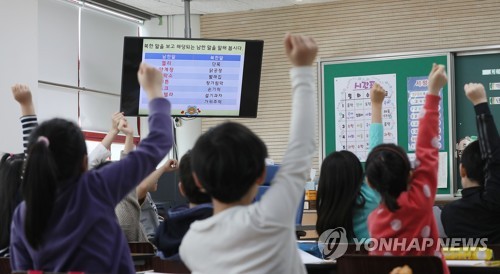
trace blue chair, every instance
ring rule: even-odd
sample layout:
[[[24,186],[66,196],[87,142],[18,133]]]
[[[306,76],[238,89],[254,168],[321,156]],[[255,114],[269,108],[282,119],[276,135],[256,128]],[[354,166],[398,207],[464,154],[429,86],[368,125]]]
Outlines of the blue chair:
[[[276,174],[279,168],[279,165],[270,165],[266,166],[266,177],[264,181],[263,185],[260,186],[256,195],[254,202],[260,200],[261,198],[264,194],[269,188],[272,180]],[[296,224],[301,226],[302,222],[303,214],[305,198],[305,192],[304,190],[304,195],[302,195],[302,199],[298,207],[296,217]]]
[[[266,168],[266,176],[264,181],[263,186],[270,186],[270,184],[272,180],[276,174],[279,168],[279,165],[267,165]]]

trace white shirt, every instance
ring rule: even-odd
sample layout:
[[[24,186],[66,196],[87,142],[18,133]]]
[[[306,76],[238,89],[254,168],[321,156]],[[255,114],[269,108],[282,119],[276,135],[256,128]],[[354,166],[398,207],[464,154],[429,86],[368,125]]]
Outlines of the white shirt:
[[[283,162],[270,187],[259,202],[246,206],[240,206],[229,208],[205,220],[194,222],[184,238],[180,247],[180,254],[183,261],[191,270],[193,274],[202,273],[288,273],[306,273],[297,248],[295,232],[296,211],[304,193],[304,185],[307,180],[315,150],[316,98],[315,83],[312,67],[298,67],[291,70],[293,102],[289,144]]]
[[[88,156],[88,165],[89,169],[93,169],[94,168],[103,162],[104,162],[111,156],[111,152],[101,143],[99,143],[92,151]]]

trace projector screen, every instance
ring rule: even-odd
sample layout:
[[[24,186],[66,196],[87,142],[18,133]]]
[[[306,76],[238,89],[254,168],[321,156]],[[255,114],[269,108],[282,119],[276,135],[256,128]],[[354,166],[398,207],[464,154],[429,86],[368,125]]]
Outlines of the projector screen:
[[[140,63],[144,62],[157,68],[163,73],[164,78],[162,87],[164,96],[172,103],[172,116],[194,117],[198,116],[209,117],[240,117],[255,118],[257,114],[263,47],[263,41],[257,40],[217,40],[165,38],[125,37],[122,76],[121,99],[121,110],[128,116],[148,116],[148,97],[137,81],[137,71]]]

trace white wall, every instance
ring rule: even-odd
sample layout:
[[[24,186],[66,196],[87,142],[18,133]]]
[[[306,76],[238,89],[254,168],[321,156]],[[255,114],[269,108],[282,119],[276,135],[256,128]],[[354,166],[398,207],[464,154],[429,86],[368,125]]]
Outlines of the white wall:
[[[185,24],[183,15],[175,15],[173,16],[164,16],[163,19],[162,25],[158,25],[160,19],[154,19],[147,22],[141,28],[141,36],[160,37],[184,37],[184,30]],[[193,120],[181,120],[181,126],[176,129],[176,140],[179,159],[190,149],[191,149],[198,138],[201,134],[201,119],[195,119]],[[191,34],[192,38],[200,38],[200,15],[191,15]],[[141,123],[141,136],[146,136],[149,131],[147,125],[147,118],[142,118]]]
[[[39,0],[38,5],[38,64],[39,80],[46,81],[74,86],[78,86],[78,59],[79,39],[78,35],[79,19],[79,10],[77,6],[58,0]],[[39,94],[36,104],[36,111],[40,121],[56,117],[68,119],[74,122],[78,122],[78,94],[76,90],[56,87],[51,85],[39,84],[36,92]]]
[[[0,3],[0,33],[2,36],[2,42],[0,46],[0,123],[1,127],[0,136],[0,151],[9,152],[22,152],[22,140],[21,127],[19,122],[20,112],[19,107],[12,97],[10,87],[16,83],[23,83],[28,84],[31,88],[37,87],[38,73],[38,55],[37,51],[38,35],[38,0],[2,0]],[[34,94],[35,100],[38,95]]]

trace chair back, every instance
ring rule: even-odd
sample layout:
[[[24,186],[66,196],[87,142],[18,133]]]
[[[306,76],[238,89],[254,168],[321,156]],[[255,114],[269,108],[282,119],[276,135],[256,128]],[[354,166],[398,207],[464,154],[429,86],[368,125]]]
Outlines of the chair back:
[[[395,268],[407,265],[412,269],[413,273],[442,274],[443,270],[442,262],[440,258],[433,256],[380,256],[358,255],[345,255],[337,259],[337,270],[339,274],[347,274],[351,273],[362,274],[388,274]]]
[[[191,271],[186,267],[182,261],[178,260],[164,260],[158,257],[153,257],[152,263],[153,269],[155,272],[162,273],[174,274],[172,273],[181,274],[191,273]]]
[[[135,269],[137,271],[152,270],[152,259],[155,255],[155,251],[154,247],[151,243],[147,242],[130,242],[128,243]]]

